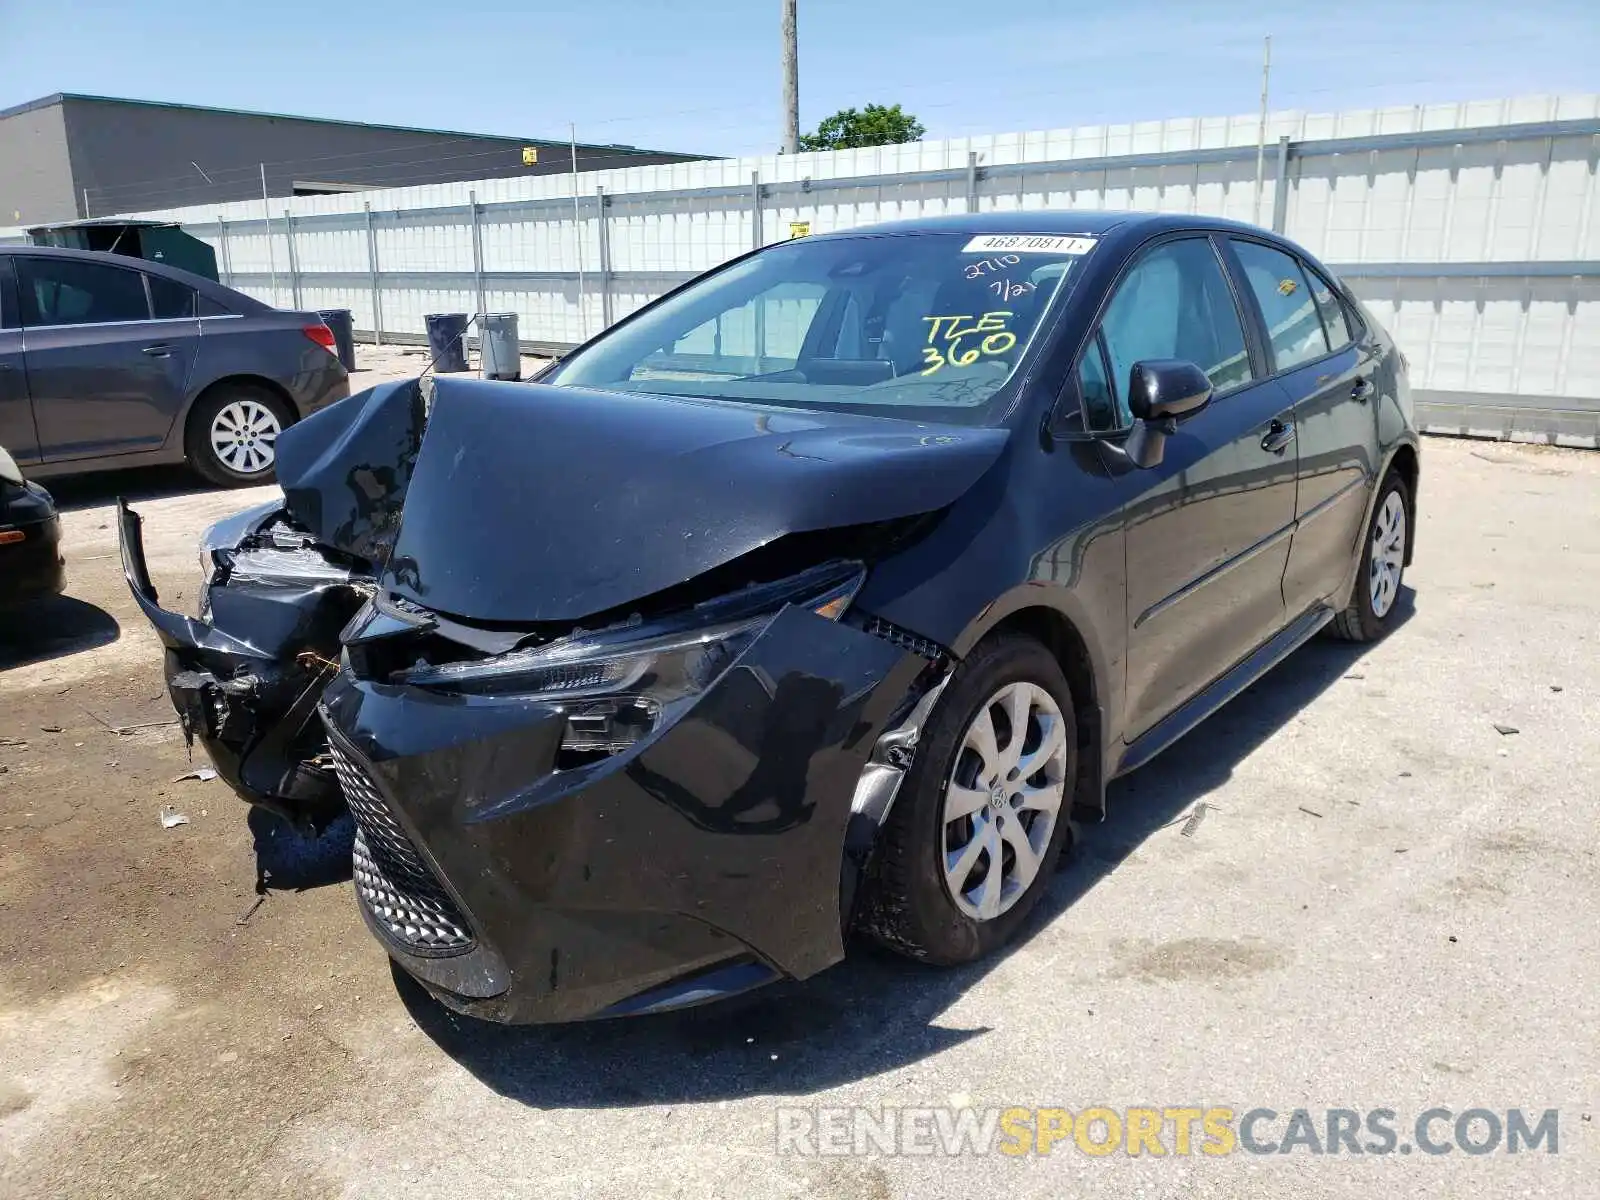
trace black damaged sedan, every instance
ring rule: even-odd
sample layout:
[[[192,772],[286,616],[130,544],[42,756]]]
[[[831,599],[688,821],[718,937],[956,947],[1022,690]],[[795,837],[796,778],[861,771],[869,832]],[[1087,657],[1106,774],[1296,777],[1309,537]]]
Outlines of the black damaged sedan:
[[[1102,811],[1106,781],[1147,761],[1319,630],[1369,641],[1391,624],[1412,546],[1419,465],[1404,358],[1361,305],[1303,250],[1260,229],[1191,217],[1013,212],[941,218],[801,239],[755,252],[699,278],[619,323],[530,385],[435,378],[376,387],[286,429],[277,445],[284,498],[213,527],[202,545],[209,585],[196,618],[162,610],[144,568],[137,514],[121,514],[124,565],[136,598],[163,637],[171,692],[184,724],[241,796],[316,828],[348,808],[355,818],[354,878],[361,913],[388,953],[452,1008],[504,1021],[550,1021],[664,1010],[815,972],[840,959],[852,929],[929,963],[958,964],[994,951],[1019,931],[1070,836],[1072,810]]]

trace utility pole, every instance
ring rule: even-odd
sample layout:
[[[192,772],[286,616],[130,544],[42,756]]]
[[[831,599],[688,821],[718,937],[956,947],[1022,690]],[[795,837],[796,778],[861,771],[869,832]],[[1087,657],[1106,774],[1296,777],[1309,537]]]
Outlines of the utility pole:
[[[1264,156],[1267,131],[1270,64],[1271,36],[1267,35],[1265,39],[1258,133],[1258,148],[1251,223],[1260,224],[1260,210],[1264,177]]]
[[[797,44],[797,0],[781,0],[782,10],[782,52],[784,127],[783,153],[792,155],[799,151],[799,134]]]

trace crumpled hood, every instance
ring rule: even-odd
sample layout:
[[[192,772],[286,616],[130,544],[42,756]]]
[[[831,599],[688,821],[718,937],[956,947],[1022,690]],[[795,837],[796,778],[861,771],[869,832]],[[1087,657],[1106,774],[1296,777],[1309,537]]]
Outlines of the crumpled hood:
[[[324,542],[382,566],[382,586],[439,613],[485,622],[571,622],[630,603],[721,566],[784,535],[907,517],[943,508],[964,493],[999,457],[1009,431],[576,388],[440,378],[426,407],[417,382],[381,386],[326,409],[280,435],[277,467],[291,515]]]

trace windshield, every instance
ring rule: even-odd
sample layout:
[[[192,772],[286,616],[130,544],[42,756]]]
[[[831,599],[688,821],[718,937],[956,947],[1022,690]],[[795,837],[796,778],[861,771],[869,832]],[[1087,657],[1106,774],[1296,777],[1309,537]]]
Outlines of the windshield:
[[[759,253],[684,289],[565,360],[546,380],[559,385],[828,409],[970,425],[991,423],[1007,403],[996,395],[1015,371],[1051,300],[1073,267],[1095,244],[1089,237],[948,234],[933,233],[797,239]]]

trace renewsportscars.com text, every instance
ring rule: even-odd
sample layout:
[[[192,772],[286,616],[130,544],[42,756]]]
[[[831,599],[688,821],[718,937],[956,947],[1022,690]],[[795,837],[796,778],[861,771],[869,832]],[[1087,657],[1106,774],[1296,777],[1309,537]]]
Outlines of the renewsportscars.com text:
[[[805,1156],[898,1155],[918,1156],[999,1154],[1015,1157],[1067,1152],[1090,1155],[1169,1156],[1288,1155],[1412,1155],[1559,1153],[1559,1110],[1430,1107],[1410,1116],[1389,1108],[1295,1109],[1283,1112],[1267,1107],[1180,1106],[1116,1108],[1096,1105],[1076,1111],[1055,1107],[779,1107],[774,1118],[777,1152]]]

